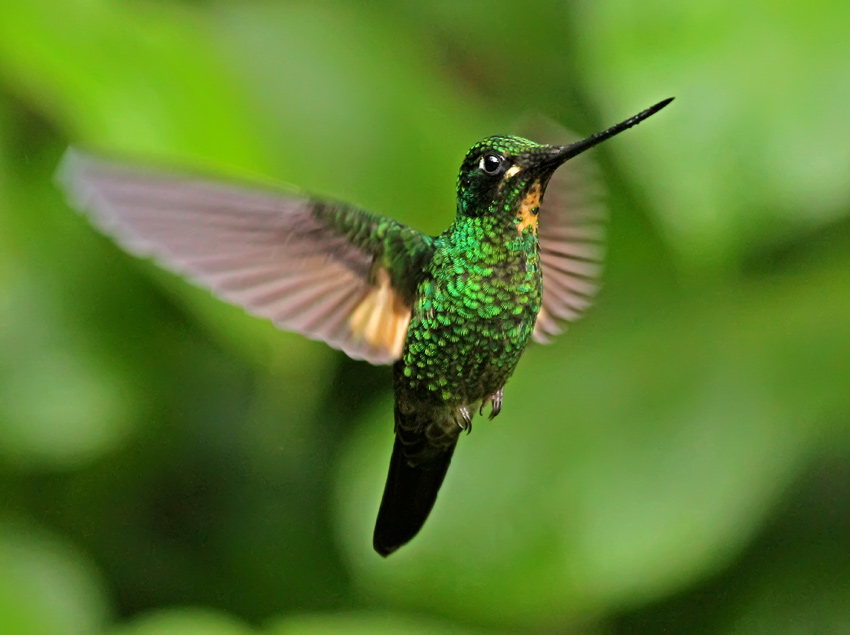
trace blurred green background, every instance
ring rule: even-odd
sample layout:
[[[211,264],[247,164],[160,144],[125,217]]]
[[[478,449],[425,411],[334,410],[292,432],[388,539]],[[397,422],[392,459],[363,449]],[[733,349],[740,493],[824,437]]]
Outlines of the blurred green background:
[[[117,0],[6,0],[0,4],[0,632],[20,634],[461,633],[850,633],[850,38],[850,4],[836,0],[801,3],[597,0],[592,2],[476,3],[436,0],[403,3]],[[596,150],[612,210],[608,272],[598,306],[552,346],[530,348],[507,390],[504,414],[463,439],[434,513],[419,538],[386,561],[372,552],[370,537],[392,444],[389,370],[355,362],[324,345],[282,332],[121,251],[66,207],[51,178],[67,144],[292,183],[314,192],[347,199],[436,234],[453,218],[455,172],[468,146],[487,134],[510,131],[528,114],[541,113],[582,134],[595,132],[673,94],[678,100],[650,121]]]

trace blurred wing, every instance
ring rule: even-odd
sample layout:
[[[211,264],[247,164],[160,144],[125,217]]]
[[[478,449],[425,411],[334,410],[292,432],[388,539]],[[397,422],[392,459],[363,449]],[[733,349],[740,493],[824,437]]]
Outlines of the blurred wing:
[[[378,364],[390,363],[401,356],[415,291],[409,270],[431,251],[431,238],[392,220],[340,204],[306,199],[293,195],[191,177],[171,175],[104,161],[70,150],[56,175],[74,207],[88,214],[93,223],[133,254],[154,257],[159,263],[259,317],[270,319],[279,327],[321,340],[355,358]]]
[[[577,320],[591,304],[599,286],[605,252],[605,228],[607,213],[601,202],[602,194],[596,167],[588,155],[580,155],[557,170],[548,184],[541,207],[538,231],[543,280],[542,304],[533,335],[536,341],[546,343],[564,330],[564,322]],[[572,141],[562,129],[553,143],[568,143]],[[546,142],[552,142],[550,133]]]

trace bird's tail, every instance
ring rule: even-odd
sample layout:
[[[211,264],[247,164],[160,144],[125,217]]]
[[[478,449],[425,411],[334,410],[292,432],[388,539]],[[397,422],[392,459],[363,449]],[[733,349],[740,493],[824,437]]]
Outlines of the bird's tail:
[[[425,435],[422,427],[405,428],[404,416],[396,408],[396,435],[386,484],[377,519],[373,537],[373,548],[385,558],[413,538],[420,530],[430,513],[449,466],[459,435],[460,428],[452,421],[455,430],[449,427],[436,443]]]

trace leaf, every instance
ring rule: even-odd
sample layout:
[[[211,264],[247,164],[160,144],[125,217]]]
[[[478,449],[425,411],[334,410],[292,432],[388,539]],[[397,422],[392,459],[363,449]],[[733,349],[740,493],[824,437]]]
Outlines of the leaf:
[[[0,631],[20,635],[85,635],[101,631],[109,612],[106,595],[98,575],[91,563],[81,554],[64,542],[38,528],[15,522],[2,522],[0,526]]]
[[[257,632],[236,618],[218,610],[193,607],[181,607],[154,611],[135,618],[124,624],[114,629],[109,631],[110,635],[249,635]]]
[[[272,635],[392,635],[399,633],[411,635],[485,635],[486,631],[465,628],[420,616],[412,617],[399,614],[363,611],[330,614],[298,615],[274,621],[265,633]]]

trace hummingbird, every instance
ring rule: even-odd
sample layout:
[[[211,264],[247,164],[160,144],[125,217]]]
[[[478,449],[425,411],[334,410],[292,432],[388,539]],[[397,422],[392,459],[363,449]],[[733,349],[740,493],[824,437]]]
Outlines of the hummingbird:
[[[349,204],[288,191],[155,170],[103,159],[71,147],[63,159],[56,176],[72,207],[86,214],[92,223],[132,254],[148,257],[254,315],[268,319],[281,329],[296,331],[373,364],[392,364],[395,438],[388,475],[373,535],[373,548],[386,557],[417,535],[431,512],[462,432],[471,430],[473,417],[489,407],[490,420],[502,410],[504,388],[531,339],[546,342],[589,305],[598,271],[597,231],[566,205],[543,205],[547,185],[560,166],[597,144],[641,122],[671,103],[671,97],[587,139],[565,145],[542,145],[518,136],[491,136],[474,145],[466,154],[458,173],[456,219],[441,235],[431,236],[396,221]]]

